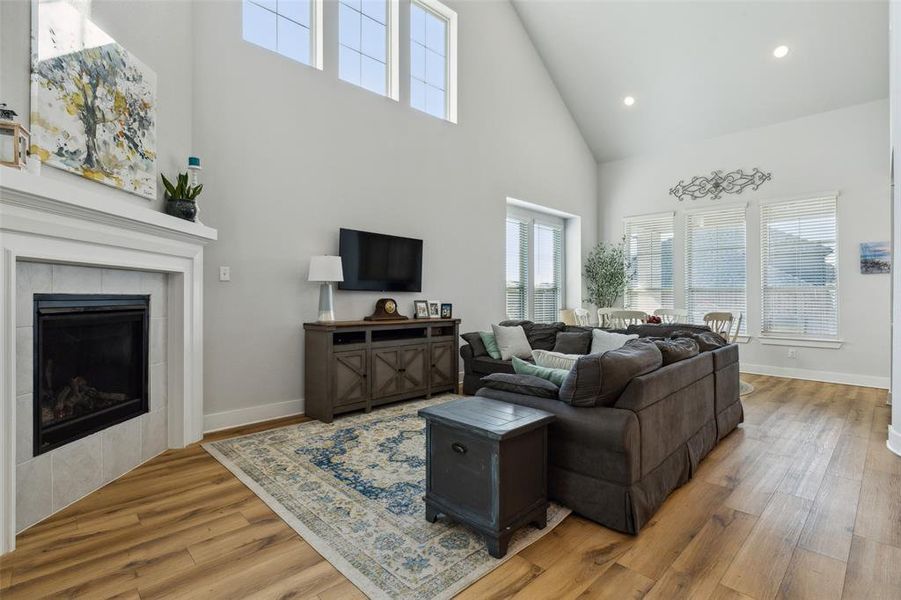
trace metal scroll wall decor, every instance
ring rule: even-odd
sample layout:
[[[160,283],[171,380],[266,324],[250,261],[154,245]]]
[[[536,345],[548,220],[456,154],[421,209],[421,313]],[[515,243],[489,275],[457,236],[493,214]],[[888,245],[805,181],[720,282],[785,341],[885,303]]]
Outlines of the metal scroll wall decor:
[[[724,194],[741,194],[747,187],[756,190],[765,182],[772,178],[772,174],[754,168],[752,172],[746,173],[741,169],[734,170],[724,174],[721,170],[712,171],[710,176],[695,176],[687,183],[682,179],[668,192],[680,201],[688,199],[699,199],[709,196],[713,199],[718,199]]]

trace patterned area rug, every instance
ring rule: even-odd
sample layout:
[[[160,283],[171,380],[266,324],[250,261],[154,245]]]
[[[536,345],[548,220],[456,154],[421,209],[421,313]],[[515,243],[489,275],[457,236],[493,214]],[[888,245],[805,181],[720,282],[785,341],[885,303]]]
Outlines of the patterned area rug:
[[[203,447],[268,504],[277,514],[362,591],[373,598],[422,599],[450,598],[553,529],[571,511],[553,503],[548,510],[548,525],[542,530],[526,526],[514,536],[505,559],[493,559],[487,552],[483,539],[470,529],[441,518],[434,525],[424,520],[425,464],[424,420],[415,414],[421,407],[446,402],[459,396],[447,395],[429,400],[406,403],[337,419],[332,425],[314,421],[207,444]]]

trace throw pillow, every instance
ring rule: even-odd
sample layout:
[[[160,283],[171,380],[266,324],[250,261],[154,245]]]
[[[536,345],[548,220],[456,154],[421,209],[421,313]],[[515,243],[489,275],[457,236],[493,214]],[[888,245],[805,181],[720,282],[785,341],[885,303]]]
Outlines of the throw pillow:
[[[554,353],[558,353],[580,355],[588,354],[592,340],[592,333],[589,331],[579,331],[575,332],[559,332],[556,336],[556,342],[553,348]]]
[[[484,377],[480,380],[482,387],[491,389],[549,399],[556,399],[558,394],[558,386],[547,380],[535,376],[522,374],[495,373]]]
[[[556,369],[537,366],[513,356],[512,361],[515,373],[520,374],[529,375],[545,379],[553,383],[559,387],[569,374],[569,370],[563,369]]]
[[[469,344],[472,350],[473,358],[489,355],[479,332],[472,332],[467,333],[461,334],[461,338],[467,343]]]
[[[671,340],[654,340],[654,343],[661,352],[664,366],[699,355],[699,345],[694,339],[686,338]]]
[[[590,350],[590,354],[601,354],[608,351],[620,348],[630,340],[637,339],[639,336],[634,334],[630,335],[608,332],[601,329],[595,329],[592,333],[592,340]]]
[[[485,348],[487,354],[494,359],[501,359],[501,356],[495,336],[494,332],[479,332],[479,335]]]
[[[537,366],[549,368],[570,370],[581,355],[579,354],[568,354],[543,350],[532,350],[532,358]]]
[[[527,358],[531,357],[531,348],[522,326],[506,327],[496,325],[492,325],[492,329],[497,345],[502,360],[509,360],[514,357],[523,358]]]
[[[631,341],[620,348],[610,350],[602,354],[590,354],[579,358],[560,387],[559,399],[574,406],[584,407],[599,406],[613,406],[632,379],[660,368],[662,361],[661,352],[653,342]]]

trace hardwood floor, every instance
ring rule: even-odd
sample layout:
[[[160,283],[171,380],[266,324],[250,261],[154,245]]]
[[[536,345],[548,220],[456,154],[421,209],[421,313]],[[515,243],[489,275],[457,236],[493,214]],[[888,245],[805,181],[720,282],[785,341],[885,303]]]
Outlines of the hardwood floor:
[[[695,598],[699,599],[840,598],[901,598],[901,460],[884,447],[890,411],[880,390],[756,376],[744,376],[757,390],[744,398],[746,422],[711,452],[692,481],[675,492],[637,538],[617,533],[572,515],[553,531],[463,592],[459,598]],[[355,598],[364,596],[233,476],[198,446],[165,453],[18,536],[18,550],[0,560],[0,597],[6,599],[54,597],[147,599],[154,598],[317,598],[324,600]],[[207,441],[301,421],[289,419],[207,436]]]

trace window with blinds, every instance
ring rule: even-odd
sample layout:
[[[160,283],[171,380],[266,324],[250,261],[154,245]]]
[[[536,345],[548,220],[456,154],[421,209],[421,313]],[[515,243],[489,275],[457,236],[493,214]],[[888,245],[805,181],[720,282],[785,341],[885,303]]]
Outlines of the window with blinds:
[[[836,337],[838,333],[837,266],[837,198],[832,196],[766,204],[761,206],[761,249],[762,305],[761,334],[824,338]]]
[[[624,305],[627,309],[644,311],[650,313],[659,308],[673,308],[673,260],[674,216],[672,212],[659,214],[631,217],[624,219],[624,231],[626,250],[630,259],[631,275],[624,296]]]
[[[562,219],[517,208],[508,212],[506,223],[506,313],[508,319],[527,319],[538,322],[553,322],[558,320],[559,311],[563,305],[564,223]]]
[[[746,238],[746,208],[742,206],[687,213],[686,218],[686,303],[690,321],[698,323],[702,322],[704,315],[710,312],[731,312],[737,320],[739,313],[747,314],[746,287],[747,283]],[[742,320],[740,333],[745,335],[747,318]]]
[[[526,220],[508,215],[506,222],[506,314],[508,319],[527,319],[528,262],[528,230],[529,224]]]

